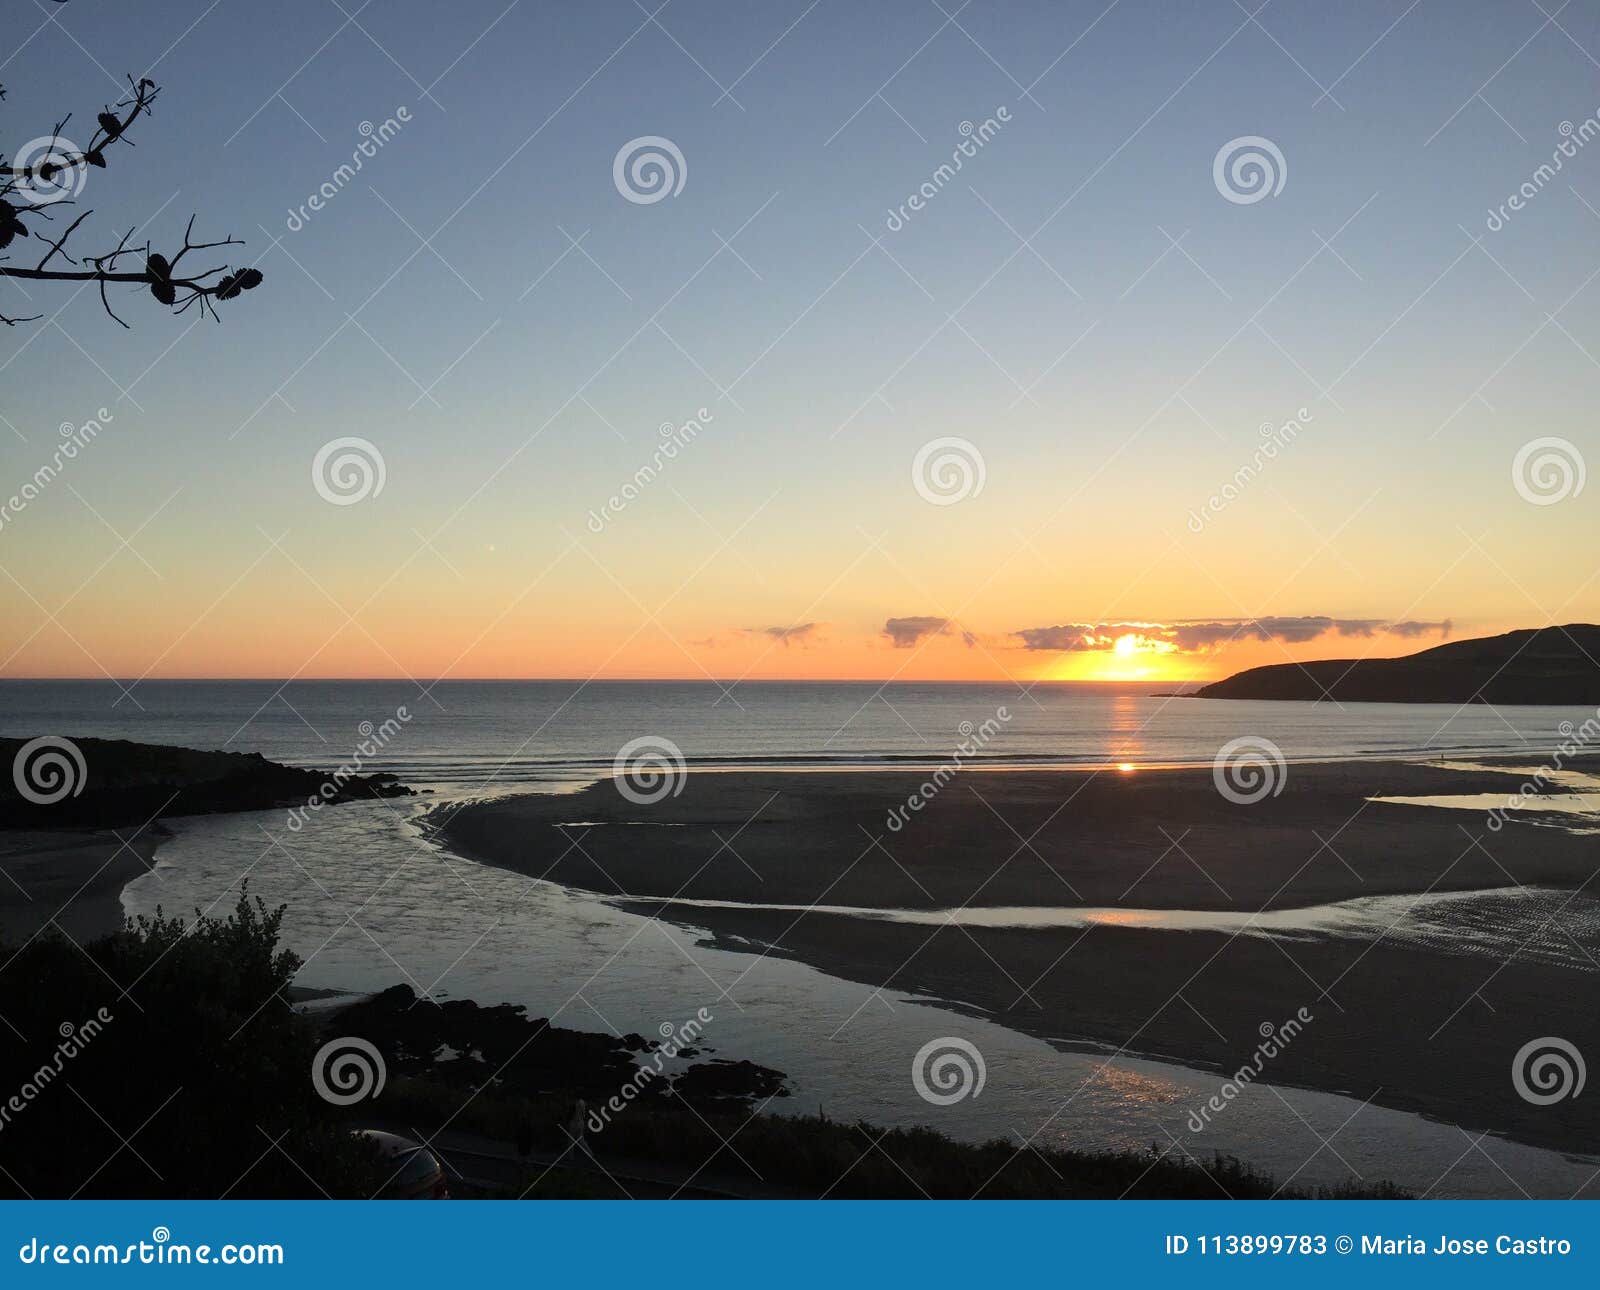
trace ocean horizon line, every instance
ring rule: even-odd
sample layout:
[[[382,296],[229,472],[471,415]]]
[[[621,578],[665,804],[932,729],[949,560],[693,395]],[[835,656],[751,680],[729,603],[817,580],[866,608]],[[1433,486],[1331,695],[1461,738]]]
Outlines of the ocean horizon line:
[[[726,688],[754,685],[908,685],[1005,686],[1027,690],[1043,686],[1140,689],[1149,686],[1171,687],[1154,693],[1166,694],[1177,688],[1207,684],[1207,679],[1193,678],[1185,681],[1052,678],[1027,681],[1009,678],[991,679],[870,677],[831,678],[637,677],[496,676],[474,677],[342,676],[297,677],[249,676],[122,677],[116,676],[0,676],[0,684],[94,684],[126,686],[157,684],[219,684],[223,683],[296,685],[313,684],[415,684],[430,688],[443,684],[676,684]]]

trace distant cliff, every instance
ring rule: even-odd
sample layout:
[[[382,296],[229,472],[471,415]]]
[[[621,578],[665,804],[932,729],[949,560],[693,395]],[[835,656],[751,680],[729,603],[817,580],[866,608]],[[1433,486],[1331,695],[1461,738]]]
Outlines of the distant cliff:
[[[1256,667],[1199,689],[1196,697],[1230,699],[1305,700],[1332,699],[1340,702],[1485,703],[1500,705],[1600,705],[1600,625],[1575,624],[1566,626],[1514,631],[1498,636],[1452,642],[1400,658],[1327,660]]]
[[[291,768],[252,753],[193,750],[172,746],[90,738],[34,740],[0,737],[0,827],[108,827],[142,823],[153,818],[302,805],[314,797],[328,803],[413,795],[390,774],[371,775]]]

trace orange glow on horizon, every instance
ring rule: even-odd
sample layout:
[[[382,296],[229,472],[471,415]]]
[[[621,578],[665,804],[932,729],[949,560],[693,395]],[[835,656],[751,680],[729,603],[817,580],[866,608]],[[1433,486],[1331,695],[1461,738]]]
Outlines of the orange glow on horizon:
[[[1126,633],[1115,640],[1108,649],[1067,652],[1051,662],[1043,672],[1043,679],[1054,680],[1117,682],[1143,681],[1177,683],[1214,679],[1238,670],[1208,655],[1182,655],[1169,642],[1135,633]]]
[[[388,587],[352,621],[330,599],[306,590],[294,566],[262,563],[237,585],[185,585],[182,600],[211,607],[201,614],[174,613],[174,601],[129,591],[116,600],[114,621],[80,597],[58,622],[32,622],[19,592],[1,620],[14,625],[0,677],[154,679],[498,679],[945,682],[1110,682],[1162,691],[1217,679],[1251,667],[1324,657],[1393,656],[1431,647],[1437,640],[1319,638],[1297,642],[1239,640],[1215,649],[1184,651],[1148,630],[1130,629],[1089,649],[1028,649],[1007,625],[1049,617],[1028,608],[974,611],[971,631],[952,628],[902,647],[887,636],[876,613],[816,614],[815,630],[785,638],[757,625],[784,621],[782,607],[755,608],[736,616],[714,604],[684,605],[682,614],[639,627],[637,606],[625,600],[585,616],[582,599],[486,594],[459,588],[435,597],[400,581]],[[330,579],[329,597],[358,607],[371,592],[361,581]],[[1457,626],[1456,639],[1517,625],[1488,622]]]

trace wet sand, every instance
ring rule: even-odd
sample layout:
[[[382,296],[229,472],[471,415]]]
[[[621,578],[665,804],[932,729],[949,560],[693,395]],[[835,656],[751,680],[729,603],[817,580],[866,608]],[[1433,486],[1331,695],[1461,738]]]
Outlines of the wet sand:
[[[1253,1059],[1264,1022],[1278,1027],[1304,1007],[1314,1019],[1261,1071],[1261,1081],[1337,1093],[1558,1150],[1600,1155],[1600,1100],[1589,1096],[1533,1107],[1517,1095],[1509,1077],[1516,1050],[1535,1036],[1561,1035],[1592,1060],[1600,1050],[1600,976],[1548,966],[1442,955],[1380,941],[1320,937],[1301,941],[1100,926],[1078,932],[913,927],[841,917],[764,915],[715,910],[640,910],[711,931],[709,942],[721,948],[793,958],[882,990],[890,1005],[902,994],[927,994],[1062,1047],[1091,1046],[1231,1073]],[[1189,1144],[1203,1151],[1204,1135]],[[1064,1101],[1076,1090],[1056,1090]]]
[[[1518,883],[1576,887],[1600,864],[1596,840],[1517,823],[1496,835],[1476,813],[1367,801],[1367,797],[1515,792],[1521,776],[1385,762],[1293,764],[1282,794],[1242,805],[1219,795],[1208,768],[1118,772],[1018,771],[959,773],[896,833],[885,821],[927,778],[912,772],[697,772],[684,775],[682,792],[647,806],[629,802],[609,779],[571,795],[523,795],[436,813],[452,845],[488,862],[606,894],[917,909],[978,905],[1110,905],[1178,909],[1293,908],[1359,896],[1501,887]]]
[[[154,827],[127,845],[111,830],[86,831],[38,830],[0,831],[0,942],[16,947],[29,939],[51,920],[66,934],[80,943],[120,930],[124,919],[120,897],[124,885],[148,871],[162,836]]]
[[[1481,814],[1365,801],[1370,796],[1515,792],[1522,775],[1380,761],[1290,765],[1282,794],[1237,805],[1217,793],[1209,768],[1108,773],[1011,771],[958,773],[896,833],[885,820],[927,776],[904,772],[691,772],[679,794],[645,806],[626,800],[609,779],[574,795],[513,797],[434,813],[443,841],[473,859],[624,899],[627,906],[706,930],[721,947],[788,956],[886,993],[926,993],[1060,1045],[1091,1044],[1231,1071],[1252,1057],[1264,1023],[1281,1023],[1304,1006],[1315,1019],[1270,1062],[1261,1079],[1351,1095],[1555,1149],[1600,1152],[1600,1098],[1532,1106],[1511,1085],[1512,1057],[1528,1039],[1555,1034],[1600,1059],[1600,971],[1428,949],[1378,938],[1279,938],[1113,927],[1037,929],[912,926],[833,914],[674,906],[654,897],[919,909],[1011,905],[1250,910],[1294,908],[1360,896],[1532,885],[1600,893],[1600,840],[1520,821],[1490,833]]]

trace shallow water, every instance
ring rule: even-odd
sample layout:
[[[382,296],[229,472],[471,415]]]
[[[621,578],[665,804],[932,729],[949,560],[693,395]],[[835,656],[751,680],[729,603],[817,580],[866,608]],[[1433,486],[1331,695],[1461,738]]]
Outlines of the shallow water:
[[[285,941],[307,960],[297,980],[303,986],[371,991],[403,981],[431,996],[518,1002],[569,1027],[650,1034],[707,1009],[713,1018],[705,1037],[721,1056],[750,1058],[789,1073],[795,1096],[772,1107],[896,1125],[927,1124],[965,1140],[1033,1141],[1052,1146],[1233,1154],[1300,1186],[1386,1178],[1430,1196],[1593,1195],[1600,1162],[1484,1137],[1408,1114],[1328,1094],[1255,1083],[1198,1133],[1189,1129],[1190,1116],[1221,1089],[1220,1075],[1160,1061],[1060,1049],[949,1006],[836,979],[804,965],[752,952],[708,948],[682,927],[618,908],[598,898],[449,855],[425,837],[418,820],[438,799],[343,806],[314,815],[302,833],[289,833],[281,811],[179,820],[153,871],[129,885],[122,896],[128,912],[224,910],[236,899],[241,879],[270,903],[286,902]],[[916,1093],[911,1076],[913,1058],[926,1043],[945,1037],[962,1037],[981,1052],[987,1076],[981,1094],[947,1107],[928,1104]]]
[[[970,907],[936,910],[892,909],[829,905],[769,904],[686,898],[654,900],[634,896],[616,903],[692,920],[693,909],[742,909],[825,914],[910,925],[1034,929],[1079,929],[1100,925],[1174,932],[1203,932],[1298,939],[1314,936],[1384,937],[1389,943],[1419,945],[1438,952],[1487,957],[1502,961],[1520,950],[1520,958],[1588,971],[1600,970],[1600,898],[1558,889],[1523,887],[1474,892],[1366,897],[1309,907],[1255,912],[1111,907],[1035,906]]]

